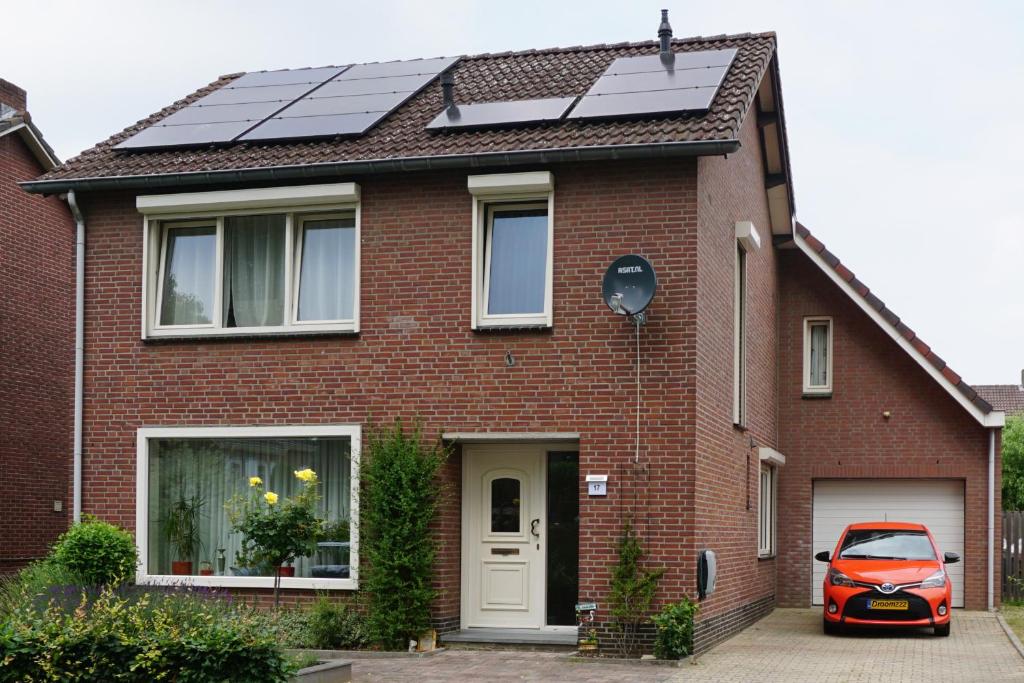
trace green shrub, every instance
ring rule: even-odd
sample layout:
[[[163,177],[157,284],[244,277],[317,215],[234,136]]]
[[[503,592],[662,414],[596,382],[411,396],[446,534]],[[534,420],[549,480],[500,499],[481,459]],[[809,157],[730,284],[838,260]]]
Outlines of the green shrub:
[[[436,594],[431,584],[434,577],[435,542],[432,535],[432,528],[441,493],[436,478],[447,454],[439,443],[426,443],[418,427],[408,434],[399,422],[392,427],[369,430],[366,462],[362,469],[363,493],[361,497],[362,534],[361,545],[366,561],[362,574],[362,584],[368,594],[368,629],[372,639],[386,649],[404,649],[410,639],[416,639],[430,627],[430,605]]]
[[[288,681],[294,669],[280,650],[273,633],[256,611],[233,605],[201,591],[146,592],[136,586],[120,589],[105,588],[97,594],[84,593],[76,606],[69,609],[54,600],[43,609],[31,605],[23,607],[0,622],[0,683],[52,681],[134,681],[171,680],[181,683],[208,681]]]
[[[73,526],[59,538],[51,553],[52,561],[81,578],[84,583],[92,585],[106,585],[117,584],[134,579],[137,563],[137,549],[130,533],[111,524],[90,518]]]
[[[7,616],[15,609],[28,603],[40,600],[45,603],[57,592],[61,592],[69,588],[76,590],[82,583],[81,577],[53,561],[48,559],[30,564],[14,575],[0,579],[0,618]]]
[[[699,609],[698,605],[685,597],[682,601],[664,606],[661,612],[652,618],[656,628],[655,655],[660,659],[680,659],[690,654],[692,650],[694,618]]]
[[[616,649],[629,656],[635,655],[639,644],[640,625],[647,620],[657,585],[666,569],[646,570],[640,566],[643,555],[641,542],[628,520],[624,525],[618,546],[618,559],[613,567],[609,597],[612,632]]]
[[[313,606],[308,617],[308,631],[312,647],[319,649],[357,649],[367,644],[366,620],[358,611],[346,605],[331,601],[322,595]]]

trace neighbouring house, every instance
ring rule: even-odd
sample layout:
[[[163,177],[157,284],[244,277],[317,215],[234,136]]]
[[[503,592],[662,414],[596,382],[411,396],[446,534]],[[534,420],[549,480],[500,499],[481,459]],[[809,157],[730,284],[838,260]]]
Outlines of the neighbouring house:
[[[1024,370],[1021,374],[1021,384],[995,385],[973,385],[979,395],[996,409],[1003,412],[1008,416],[1024,415]]]
[[[72,445],[74,241],[74,225],[66,204],[57,197],[42,197],[24,192],[18,185],[56,167],[60,162],[26,111],[26,91],[0,78],[0,378],[0,574],[10,572],[43,555],[68,523],[69,470]]]
[[[370,422],[418,419],[454,447],[443,478],[454,494],[439,516],[434,621],[443,638],[477,640],[531,636],[533,642],[576,642],[576,603],[596,602],[594,629],[607,633],[610,567],[624,522],[633,521],[651,567],[664,567],[657,604],[697,595],[699,553],[715,551],[716,589],[703,598],[695,629],[702,650],[779,606],[807,606],[820,599],[818,550],[830,549],[845,522],[883,518],[926,522],[965,560],[955,568],[955,605],[979,610],[999,599],[991,539],[998,534],[999,413],[983,400],[807,230],[796,222],[774,33],[674,40],[665,21],[658,41],[227,75],[23,186],[46,196],[70,192],[86,223],[85,346],[81,510],[135,529],[143,561],[139,582],[173,581],[172,562],[189,559],[213,570],[189,580],[265,596],[272,578],[254,575],[221,505],[254,474],[286,494],[300,465],[322,473],[325,515],[342,523],[335,538],[281,582],[293,600],[358,589],[358,464],[361,438]],[[602,301],[602,277],[616,256],[644,255],[657,272],[657,293],[639,329]],[[172,506],[201,505],[200,550],[187,559],[160,523]]]

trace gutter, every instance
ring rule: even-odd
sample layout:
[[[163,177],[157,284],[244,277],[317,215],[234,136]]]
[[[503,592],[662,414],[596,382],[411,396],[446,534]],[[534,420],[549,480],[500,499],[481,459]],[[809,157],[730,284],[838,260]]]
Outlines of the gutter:
[[[69,190],[65,197],[76,224],[75,325],[74,409],[73,482],[73,523],[81,522],[82,496],[82,444],[83,422],[84,336],[84,295],[85,273],[85,221],[77,202],[74,190]]]
[[[54,194],[76,190],[87,191],[235,184],[269,181],[291,181],[345,175],[522,165],[583,161],[618,160],[704,156],[719,156],[734,153],[741,148],[740,141],[733,139],[623,145],[587,146],[534,150],[525,150],[434,156],[406,157],[371,160],[361,160],[212,171],[122,176],[94,177],[27,181],[18,183],[25,191],[42,194]]]
[[[995,446],[997,428],[989,428],[988,468],[988,566],[987,589],[987,607],[989,611],[994,611],[995,557]]]

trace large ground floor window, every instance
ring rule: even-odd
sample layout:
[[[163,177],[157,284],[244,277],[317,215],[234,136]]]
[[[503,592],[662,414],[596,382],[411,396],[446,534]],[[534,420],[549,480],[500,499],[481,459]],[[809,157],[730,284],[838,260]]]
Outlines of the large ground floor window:
[[[358,484],[359,428],[354,426],[317,426],[313,427],[149,428],[139,429],[137,532],[141,563],[139,581],[152,583],[185,582],[196,584],[247,587],[271,587],[275,571],[282,571],[282,587],[305,588],[356,588],[358,560]],[[296,494],[302,484],[294,472],[309,469],[316,472],[320,482],[317,516],[326,521],[323,537],[318,541],[315,550],[280,570],[262,564],[247,553],[240,533],[234,532],[226,504],[236,495],[246,495],[252,477],[259,477],[265,489],[283,498]]]

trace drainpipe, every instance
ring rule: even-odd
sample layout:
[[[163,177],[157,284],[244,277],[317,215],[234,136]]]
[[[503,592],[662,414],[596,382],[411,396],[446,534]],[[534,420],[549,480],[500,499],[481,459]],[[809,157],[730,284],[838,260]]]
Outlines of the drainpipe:
[[[995,552],[995,532],[994,528],[995,516],[995,454],[996,428],[989,429],[988,488],[988,570],[987,593],[987,606],[989,611],[994,610],[994,586],[995,574],[994,570]]]
[[[74,190],[69,190],[65,197],[76,224],[75,325],[74,411],[73,480],[73,520],[75,524],[81,521],[82,461],[83,407],[84,341],[85,230],[84,218],[77,203]]]

